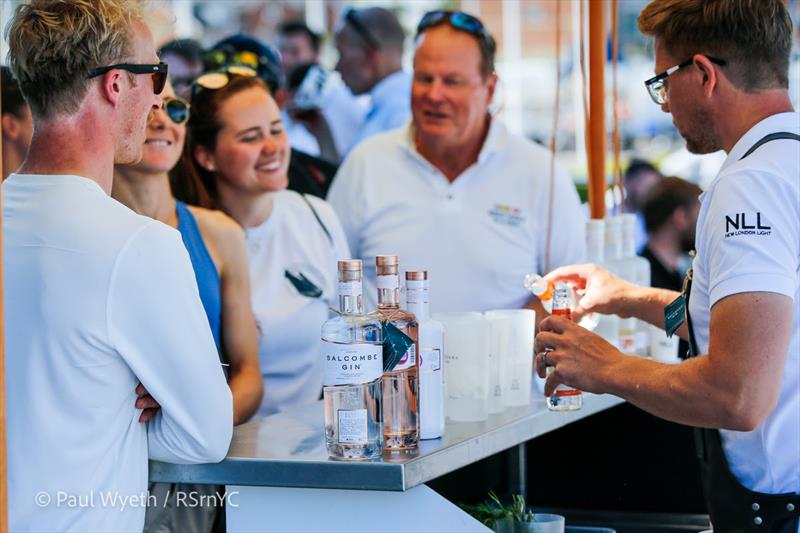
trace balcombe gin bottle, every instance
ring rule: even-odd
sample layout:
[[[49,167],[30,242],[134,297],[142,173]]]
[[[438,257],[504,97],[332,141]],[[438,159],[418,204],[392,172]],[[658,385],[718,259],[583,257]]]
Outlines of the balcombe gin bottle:
[[[323,397],[324,401],[326,449],[333,459],[364,460],[381,456],[383,440],[382,412],[381,408],[383,363],[382,350],[382,327],[379,321],[364,314],[362,291],[362,264],[360,260],[338,261],[339,293],[339,315],[326,321],[322,327],[321,355],[324,361]]]
[[[387,324],[387,332],[391,331],[394,325],[395,332],[407,335],[410,339],[408,347],[393,368],[385,369],[383,380],[383,405],[384,447],[388,450],[405,450],[417,447],[419,438],[419,406],[418,387],[419,383],[418,338],[418,327],[415,315],[400,308],[399,264],[398,257],[394,255],[376,256],[378,300],[378,309],[369,315]],[[387,338],[387,343],[393,339]]]

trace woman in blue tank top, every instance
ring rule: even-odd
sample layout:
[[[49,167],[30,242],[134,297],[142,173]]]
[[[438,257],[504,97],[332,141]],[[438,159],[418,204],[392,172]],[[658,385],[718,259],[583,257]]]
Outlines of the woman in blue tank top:
[[[234,412],[234,424],[244,423],[254,414],[260,403],[263,389],[258,360],[257,333],[250,303],[249,273],[243,232],[240,226],[222,212],[187,205],[175,199],[170,188],[168,173],[177,163],[183,151],[189,108],[185,101],[176,98],[171,86],[167,85],[163,92],[164,104],[161,110],[152,113],[148,125],[142,160],[135,165],[116,165],[111,196],[140,214],[156,219],[178,230],[187,249],[195,274],[200,296],[233,394]]]

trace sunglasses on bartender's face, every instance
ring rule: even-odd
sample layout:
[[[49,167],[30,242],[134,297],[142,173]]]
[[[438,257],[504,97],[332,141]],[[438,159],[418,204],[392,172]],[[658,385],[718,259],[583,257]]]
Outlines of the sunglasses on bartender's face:
[[[87,77],[89,79],[103,75],[108,72],[115,69],[122,70],[138,75],[143,74],[150,74],[152,79],[154,94],[160,94],[163,90],[167,81],[168,67],[166,63],[162,62],[156,64],[117,64],[93,69],[88,72]]]

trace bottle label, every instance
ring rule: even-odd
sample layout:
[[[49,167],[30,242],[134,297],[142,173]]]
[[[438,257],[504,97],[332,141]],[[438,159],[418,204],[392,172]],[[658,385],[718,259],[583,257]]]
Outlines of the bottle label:
[[[382,346],[374,344],[341,344],[322,341],[322,355],[324,362],[323,384],[327,386],[346,385],[353,385],[367,383],[375,380],[382,376],[383,371]]]
[[[367,428],[367,409],[352,409],[354,410],[339,409],[337,412],[338,438],[338,443],[349,444],[367,444],[368,431]]]
[[[569,388],[563,385],[559,385],[554,393],[558,397],[564,397],[577,396],[582,394],[582,391],[575,389]]]
[[[406,281],[406,299],[407,303],[412,304],[429,303],[429,291],[427,288],[423,289],[414,288],[410,285],[411,281]],[[422,283],[421,281],[416,283]]]
[[[400,360],[394,368],[393,371],[402,370],[412,367],[416,365],[416,344],[411,344]]]
[[[438,348],[430,348],[426,349],[424,348],[420,350],[420,371],[437,371],[441,369],[441,350]]]
[[[557,397],[562,397],[577,396],[582,394],[582,391],[568,386],[563,384],[559,384],[553,394]],[[551,374],[554,368],[555,367],[549,367],[546,369],[547,377]]]
[[[399,289],[399,275],[378,275],[377,278],[377,289]]]
[[[358,296],[362,295],[362,283],[359,281],[348,281],[346,282],[339,282],[338,289],[338,294],[341,296]]]

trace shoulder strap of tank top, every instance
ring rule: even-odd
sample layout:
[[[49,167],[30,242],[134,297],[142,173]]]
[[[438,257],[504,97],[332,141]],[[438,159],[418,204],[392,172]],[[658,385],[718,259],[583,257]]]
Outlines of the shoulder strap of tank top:
[[[301,196],[306,203],[325,234],[332,245],[334,244],[333,239],[329,231],[321,219],[319,215],[311,202],[308,198],[306,194],[301,194]]]
[[[778,140],[783,139],[800,141],[800,135],[788,132],[777,132],[775,133],[769,134],[762,138],[751,147],[740,159],[741,160],[745,159],[761,146],[766,143],[774,140]]]

